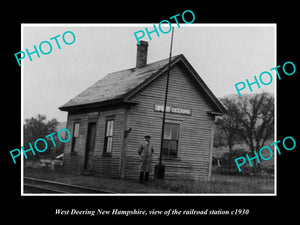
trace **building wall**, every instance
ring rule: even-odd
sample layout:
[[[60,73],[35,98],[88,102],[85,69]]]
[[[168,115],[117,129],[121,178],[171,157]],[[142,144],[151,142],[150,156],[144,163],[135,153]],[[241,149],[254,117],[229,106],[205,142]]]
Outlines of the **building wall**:
[[[192,110],[192,115],[172,114],[167,112],[166,121],[180,123],[180,131],[178,155],[178,159],[163,159],[163,163],[166,167],[165,177],[176,177],[198,179],[206,178],[210,175],[209,168],[211,159],[212,143],[212,131],[214,122],[213,118],[206,113],[212,109],[206,98],[195,85],[195,81],[187,75],[189,73],[183,65],[177,64],[171,71],[169,87],[168,101],[168,105]],[[153,167],[158,162],[160,147],[160,141],[163,112],[154,112],[154,104],[158,104],[163,105],[164,101],[166,78],[166,73],[151,83],[141,91],[133,96],[132,100],[139,102],[137,105],[131,107],[128,116],[127,126],[132,129],[126,140],[125,177],[138,177],[138,173],[139,157],[137,153],[139,142],[144,140],[144,135],[149,134],[155,149]]]
[[[144,135],[149,134],[155,150],[153,166],[158,163],[160,147],[160,139],[163,113],[154,111],[154,104],[163,105],[165,92],[166,74],[163,74],[141,91],[134,95],[131,99],[139,104],[125,107],[103,108],[94,110],[94,112],[87,111],[73,112],[69,112],[67,127],[73,135],[74,122],[80,122],[79,139],[76,153],[71,153],[71,148],[72,140],[66,143],[64,153],[64,165],[67,170],[78,173],[83,172],[88,126],[88,122],[96,122],[96,136],[94,152],[92,172],[97,175],[111,177],[118,177],[137,178],[139,173],[138,167],[139,163],[139,157],[137,153],[140,142],[144,140]],[[214,119],[206,113],[213,110],[205,95],[200,91],[184,66],[179,63],[171,69],[168,100],[168,105],[181,108],[192,110],[192,115],[172,114],[167,112],[166,122],[180,123],[180,131],[178,151],[178,158],[174,159],[163,159],[163,162],[166,166],[165,178],[186,178],[198,180],[210,176],[210,171],[212,147],[212,142]],[[107,157],[103,156],[105,126],[106,118],[112,116],[115,118],[112,152],[112,157]],[[130,134],[124,139],[124,130],[131,128]]]
[[[88,122],[96,122],[96,135],[94,151],[93,164],[91,170],[94,174],[103,176],[116,177],[120,177],[120,165],[123,137],[124,115],[124,108],[120,107],[119,108],[103,109],[99,109],[92,112],[69,113],[67,127],[73,135],[74,122],[80,122],[79,136],[79,140],[78,144],[75,148],[76,152],[71,154],[71,148],[72,140],[65,144],[64,157],[64,165],[65,169],[74,172],[79,173],[83,172],[84,168],[84,163],[86,144],[88,129]],[[114,124],[114,129],[112,149],[112,156],[103,156],[104,141],[105,127],[107,117],[111,118],[113,117],[115,121]]]

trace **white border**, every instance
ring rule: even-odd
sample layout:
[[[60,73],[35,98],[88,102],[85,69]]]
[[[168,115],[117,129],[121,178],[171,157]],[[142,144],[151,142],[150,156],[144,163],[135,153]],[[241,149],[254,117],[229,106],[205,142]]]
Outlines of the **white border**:
[[[274,193],[255,193],[257,194],[229,193],[211,194],[207,193],[179,194],[169,194],[164,193],[148,194],[132,193],[128,194],[124,193],[120,194],[32,194],[24,193],[24,186],[23,181],[24,175],[23,171],[24,161],[23,153],[21,150],[21,196],[277,196],[277,152],[274,156]],[[139,26],[143,27],[148,26],[152,26],[154,23],[140,23],[120,24],[116,23],[90,24],[83,23],[60,24],[46,23],[42,24],[26,23],[21,23],[21,49],[24,49],[23,40],[23,27],[43,27],[47,26],[58,27],[135,27]],[[196,23],[190,24],[180,24],[180,27],[275,27],[275,47],[274,45],[275,53],[275,63],[274,68],[277,64],[277,23],[257,23],[259,24],[251,23],[235,23],[219,24],[215,23],[211,24],[207,23],[202,24]],[[24,121],[23,112],[23,92],[24,90],[23,85],[24,83],[23,78],[24,66],[21,60],[21,143],[23,147],[23,119]],[[275,141],[277,141],[277,88],[277,79],[273,79],[275,80],[274,89],[275,110],[274,137]],[[177,23],[172,23],[172,26],[177,27]],[[161,26],[167,26],[169,25],[163,24]],[[274,153],[276,152],[274,145]]]
[[[274,142],[278,141],[277,140],[277,79],[273,79],[275,80],[274,87],[274,106],[275,104],[274,111],[275,115],[274,116]],[[274,154],[274,190],[274,195],[277,196],[277,152],[275,146],[274,147],[274,153],[276,152],[276,154]],[[277,59],[277,24],[275,24],[275,47],[274,45],[275,53],[275,66],[279,65],[278,64]]]
[[[24,146],[24,138],[23,140],[24,134],[24,128],[23,130],[24,122],[23,124],[24,118],[24,110],[23,105],[24,107],[23,101],[23,97],[24,87],[23,89],[24,81],[23,77],[24,69],[24,62],[23,64],[21,60],[20,64],[21,62],[21,146]],[[21,188],[21,196],[27,195],[25,194],[24,193],[24,186],[23,182],[24,178],[24,170],[23,172],[24,163],[23,151],[21,151]],[[22,23],[21,26],[21,49],[24,49],[24,36],[23,29],[24,27]]]

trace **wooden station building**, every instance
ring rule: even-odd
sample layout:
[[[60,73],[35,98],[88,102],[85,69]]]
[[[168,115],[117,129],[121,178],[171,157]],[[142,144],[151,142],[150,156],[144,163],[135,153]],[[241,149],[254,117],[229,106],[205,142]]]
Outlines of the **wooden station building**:
[[[169,58],[147,64],[148,43],[142,40],[137,49],[137,58],[136,67],[108,74],[103,78],[59,108],[63,111],[68,111],[67,129],[71,132],[72,136],[71,140],[65,144],[64,155],[64,168],[77,173],[92,173],[96,175],[111,177],[128,178],[138,177],[139,156],[137,152],[140,142],[144,141],[144,135],[150,135],[154,148],[153,166],[158,163],[160,150],[162,123],[167,72]],[[165,178],[183,177],[195,180],[210,178],[212,165],[212,153],[215,115],[221,115],[225,110],[222,105],[206,85],[182,53],[171,58],[169,87],[162,155],[162,161],[165,166]]]

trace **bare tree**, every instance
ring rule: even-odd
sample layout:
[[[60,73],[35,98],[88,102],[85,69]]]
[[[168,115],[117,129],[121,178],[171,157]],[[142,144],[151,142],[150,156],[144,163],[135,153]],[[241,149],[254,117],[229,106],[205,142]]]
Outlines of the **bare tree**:
[[[227,144],[229,148],[229,153],[231,153],[234,145],[238,139],[239,135],[239,124],[235,117],[237,113],[237,111],[236,102],[234,98],[227,97],[220,99],[220,100],[227,111],[227,113],[221,117],[217,119],[216,124],[223,132],[225,135]]]
[[[254,156],[254,151],[259,152],[260,148],[264,146],[267,139],[273,134],[274,130],[274,97],[267,93],[261,93],[263,94],[250,95],[246,95],[240,98],[236,105],[236,110],[234,110],[234,116],[239,124],[239,132],[242,138],[245,142],[250,148],[252,156]],[[258,164],[254,161],[255,170]]]

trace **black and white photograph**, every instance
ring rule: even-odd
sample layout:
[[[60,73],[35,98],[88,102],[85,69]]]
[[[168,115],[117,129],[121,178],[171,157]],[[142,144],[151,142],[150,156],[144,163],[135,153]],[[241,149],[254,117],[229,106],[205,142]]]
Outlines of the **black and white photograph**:
[[[132,3],[114,2],[112,7],[106,2],[38,2],[19,2],[5,5],[2,20],[3,53],[2,98],[3,152],[1,165],[4,178],[2,183],[3,205],[2,213],[5,221],[35,224],[49,223],[58,224],[84,223],[95,224],[170,224],[174,223],[225,224],[247,223],[272,224],[280,220],[297,221],[298,166],[297,135],[297,41],[297,7],[289,2],[267,4],[252,2],[198,2],[192,6],[180,2],[164,3],[144,2]]]
[[[276,67],[276,24],[203,24],[172,24],[173,30],[167,23],[158,27],[147,24],[118,24],[56,25],[24,24],[22,28],[23,47],[26,51],[22,64],[24,149],[28,150],[22,159],[23,195],[43,193],[55,194],[160,195],[276,195],[276,168],[274,146],[270,145],[275,142],[275,116],[276,73],[270,69]],[[146,33],[143,39],[136,38],[135,33]],[[270,146],[262,151],[258,151],[265,146]],[[287,65],[289,73],[292,67]],[[160,32],[169,30],[168,34]]]

